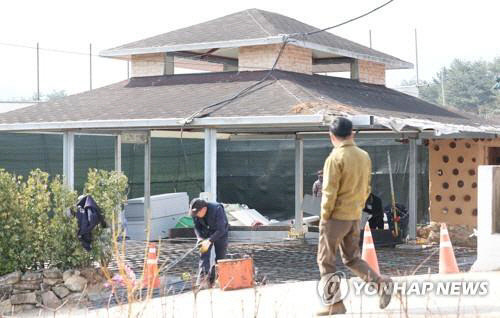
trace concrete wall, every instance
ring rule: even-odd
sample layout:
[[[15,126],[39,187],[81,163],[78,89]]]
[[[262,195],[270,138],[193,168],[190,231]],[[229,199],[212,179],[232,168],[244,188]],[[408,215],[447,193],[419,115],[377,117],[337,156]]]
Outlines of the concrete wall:
[[[351,64],[351,79],[359,80],[361,82],[380,85],[385,85],[385,65],[383,64],[362,60],[357,60]]]
[[[131,59],[131,76],[134,77],[155,76],[170,75],[174,74],[174,58],[164,53],[154,53],[156,54],[151,54],[133,55]]]
[[[282,45],[283,44],[274,44],[270,45],[248,46],[239,48],[239,71],[245,71],[266,70],[271,69],[277,58]],[[276,69],[307,74],[312,74],[312,50],[303,48],[291,44],[287,44],[277,64]]]
[[[496,224],[500,216],[500,166],[480,166],[478,170],[478,180],[479,184],[478,191],[478,226],[477,230],[478,236],[478,250],[477,248],[478,258],[472,268],[473,271],[479,271],[500,270],[500,249],[497,247],[500,246],[500,234]]]
[[[156,54],[133,55],[131,61],[131,77],[154,76],[164,75],[165,63],[164,54],[160,53]]]

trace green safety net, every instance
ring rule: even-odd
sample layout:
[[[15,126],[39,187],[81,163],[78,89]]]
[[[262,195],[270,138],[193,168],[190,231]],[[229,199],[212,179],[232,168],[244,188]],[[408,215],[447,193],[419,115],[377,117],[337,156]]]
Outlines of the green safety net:
[[[295,156],[294,141],[286,140],[233,141],[219,140],[217,158],[217,194],[219,202],[230,203],[243,203],[270,218],[282,220],[294,217],[295,198],[294,160]],[[151,193],[188,192],[190,198],[197,196],[203,189],[204,140],[198,139],[184,139],[181,144],[180,139],[152,138]],[[32,169],[39,168],[53,175],[62,174],[62,136],[49,134],[0,134],[0,167],[17,174],[26,176]],[[373,192],[382,198],[384,206],[390,204],[390,190],[387,157],[387,150],[391,155],[396,201],[408,206],[409,170],[409,146],[392,140],[360,140],[356,143],[370,154],[373,168],[372,185]],[[114,170],[114,138],[103,136],[86,136],[76,135],[75,140],[75,188],[81,192],[89,168]],[[144,165],[144,146],[137,144],[122,144],[122,169],[129,179],[129,198],[139,197],[143,195]],[[322,168],[325,159],[331,150],[331,143],[326,137],[325,140],[304,140],[304,194],[311,194],[312,184],[316,179],[316,171]],[[426,146],[418,146],[418,204],[417,223],[428,222],[428,154]]]

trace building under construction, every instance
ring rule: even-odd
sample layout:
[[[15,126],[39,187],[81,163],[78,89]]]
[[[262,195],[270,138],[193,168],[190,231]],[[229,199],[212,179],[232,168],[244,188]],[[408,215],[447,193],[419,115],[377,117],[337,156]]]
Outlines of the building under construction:
[[[276,13],[252,9],[103,51],[100,56],[131,61],[131,79],[104,87],[5,113],[0,115],[0,131],[20,140],[31,138],[45,158],[39,158],[47,171],[57,171],[61,161],[66,182],[71,187],[82,183],[79,179],[90,165],[128,171],[134,193],[145,197],[144,210],[146,219],[151,194],[176,191],[207,192],[212,200],[241,202],[256,207],[263,213],[280,215],[280,210],[292,207],[297,230],[301,231],[303,198],[314,180],[313,172],[320,168],[328,150],[328,124],[335,115],[352,118],[360,145],[369,149],[374,159],[374,188],[388,203],[387,150],[394,149],[394,162],[399,200],[408,206],[410,217],[410,238],[415,238],[417,220],[426,221],[428,207],[431,220],[444,221],[450,224],[477,224],[477,165],[497,163],[500,157],[497,135],[500,125],[471,115],[449,110],[388,88],[385,84],[385,71],[394,69],[411,68],[412,64]],[[203,73],[175,74],[176,67],[192,69]],[[258,165],[263,150],[275,158]],[[335,73],[350,72],[350,78],[335,77]],[[145,166],[142,171],[133,171],[138,161]],[[84,150],[95,149],[96,154]],[[90,139],[84,135],[98,136]],[[74,147],[78,142],[83,148]]]

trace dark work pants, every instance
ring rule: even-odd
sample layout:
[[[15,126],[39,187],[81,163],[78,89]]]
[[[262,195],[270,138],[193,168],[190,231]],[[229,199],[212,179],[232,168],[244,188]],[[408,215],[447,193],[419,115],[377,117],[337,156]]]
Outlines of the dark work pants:
[[[215,268],[210,268],[210,259],[211,251],[214,247],[215,251],[215,264],[219,260],[225,258],[227,250],[228,242],[228,235],[225,235],[213,243],[210,248],[207,252],[200,255],[199,270],[201,276],[205,277],[209,274],[210,283],[213,283],[215,280]]]

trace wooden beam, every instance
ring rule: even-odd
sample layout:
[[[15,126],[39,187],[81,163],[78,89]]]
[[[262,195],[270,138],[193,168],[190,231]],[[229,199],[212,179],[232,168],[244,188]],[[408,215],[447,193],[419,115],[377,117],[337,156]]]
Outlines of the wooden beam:
[[[238,64],[238,59],[218,56],[210,54],[212,50],[208,52],[203,54],[190,52],[189,51],[175,52],[169,53],[175,57],[179,58],[183,58],[187,59],[204,61],[206,62],[220,64],[236,66],[237,68]]]
[[[340,64],[350,64],[354,62],[356,60],[355,59],[348,57],[336,57],[334,58],[321,58],[313,59],[313,65],[321,65]]]

